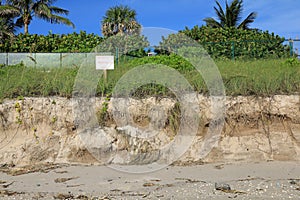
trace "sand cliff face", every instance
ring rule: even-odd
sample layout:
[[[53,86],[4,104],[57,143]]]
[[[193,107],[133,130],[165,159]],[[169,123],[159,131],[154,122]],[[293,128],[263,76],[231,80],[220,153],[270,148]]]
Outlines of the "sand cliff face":
[[[49,162],[60,163],[95,163],[104,164],[111,163],[134,164],[142,164],[156,162],[174,162],[178,164],[184,164],[206,162],[258,161],[269,160],[281,160],[300,161],[300,96],[294,96],[252,97],[227,97],[224,103],[225,109],[224,118],[216,116],[212,117],[211,105],[211,100],[203,96],[198,96],[196,100],[199,107],[198,121],[193,121],[192,117],[187,120],[181,118],[187,110],[183,110],[174,99],[153,97],[140,100],[128,99],[124,105],[124,99],[106,99],[95,98],[92,102],[95,115],[90,119],[90,110],[80,109],[80,113],[74,111],[74,100],[59,97],[39,98],[25,98],[21,100],[8,100],[0,105],[0,163],[5,164],[25,165]],[[216,135],[217,143],[208,147],[204,145],[209,134]],[[196,127],[196,132],[190,135],[178,136],[181,129],[188,131],[190,126]],[[97,126],[86,119],[84,127],[78,125],[77,120],[83,118],[97,121]],[[123,113],[123,108],[128,109],[129,116]],[[190,144],[180,149],[174,148],[185,144]],[[166,148],[175,140],[173,148]],[[220,136],[215,132],[220,128]],[[216,121],[212,125],[212,118]],[[187,139],[186,143],[180,143]],[[210,128],[216,126],[215,130]],[[207,151],[204,155],[203,151]]]

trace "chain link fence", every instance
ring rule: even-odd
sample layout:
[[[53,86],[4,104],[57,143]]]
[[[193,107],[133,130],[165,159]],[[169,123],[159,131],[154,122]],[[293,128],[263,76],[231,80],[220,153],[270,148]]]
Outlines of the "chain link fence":
[[[46,68],[61,67],[80,67],[80,66],[84,59],[89,58],[95,57],[98,55],[111,55],[111,53],[0,53],[0,64],[6,65],[6,66],[19,64],[22,63],[26,66],[29,67],[42,67]]]
[[[289,39],[285,40],[286,45],[288,42],[289,50],[290,57],[296,57],[300,58],[299,50],[300,46],[300,39]]]

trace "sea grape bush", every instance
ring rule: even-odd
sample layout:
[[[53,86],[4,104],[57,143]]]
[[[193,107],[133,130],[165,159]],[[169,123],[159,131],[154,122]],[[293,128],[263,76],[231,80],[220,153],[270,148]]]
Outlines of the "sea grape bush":
[[[130,60],[129,63],[130,66],[136,66],[148,64],[161,64],[175,69],[180,71],[181,72],[190,71],[194,69],[193,65],[185,59],[182,57],[174,53],[169,54],[171,55],[161,55],[146,57],[142,57],[144,58]]]
[[[258,58],[282,58],[288,56],[288,50],[287,46],[283,45],[284,38],[274,34],[267,31],[261,31],[256,29],[250,30],[246,30],[238,29],[234,27],[226,28],[212,28],[205,26],[195,26],[191,29],[187,28],[187,27],[183,30],[179,31],[179,34],[183,34],[200,43],[208,53],[214,58],[232,58],[233,54],[235,58]],[[168,40],[177,40],[173,37],[164,38],[160,45],[171,43],[173,42]]]
[[[97,35],[93,34],[87,34],[84,30],[79,33],[65,34],[52,34],[51,31],[48,35],[26,34],[19,34],[13,39],[0,44],[0,52],[36,52],[34,53],[43,52],[75,52],[90,52],[105,39]]]

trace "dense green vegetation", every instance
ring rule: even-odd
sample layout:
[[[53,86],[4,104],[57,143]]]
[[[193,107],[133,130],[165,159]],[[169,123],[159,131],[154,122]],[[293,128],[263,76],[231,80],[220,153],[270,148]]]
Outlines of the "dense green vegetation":
[[[94,49],[98,52],[110,52],[115,55],[118,50],[118,54],[122,55],[127,54],[125,55],[130,55],[138,57],[146,56],[147,55],[144,49],[145,48],[149,46],[149,43],[146,37],[142,35],[136,34],[126,35],[128,34],[119,34],[112,37],[106,38],[105,38],[101,44]]]
[[[103,38],[97,35],[93,34],[88,34],[82,30],[80,33],[64,34],[61,35],[49,33],[48,35],[26,34],[20,34],[13,39],[15,40],[8,40],[4,43],[0,43],[0,52],[49,52],[47,53],[56,52],[90,52],[98,45],[103,41]]]
[[[250,30],[246,30],[238,29],[234,27],[228,28],[211,28],[204,26],[200,27],[196,26],[191,29],[185,28],[187,29],[180,31],[192,39],[200,43],[210,55],[214,58],[234,58],[246,59],[275,58],[282,58],[288,56],[288,47],[283,46],[284,38],[274,34],[267,31]],[[164,43],[173,43],[165,40],[174,40],[174,36],[166,39],[161,42]]]
[[[289,48],[283,45],[284,38],[278,36],[266,31],[264,32],[256,30],[245,30],[234,28],[219,28],[219,29],[202,26],[202,27],[195,26],[191,29],[186,28],[186,29],[175,35],[174,34],[162,39],[162,41],[156,51],[163,54],[167,53],[159,50],[163,47],[186,45],[186,44],[181,41],[181,34],[183,34],[202,45],[207,52],[214,58],[230,58],[249,59],[272,58],[284,58],[289,56]],[[115,53],[115,49],[112,48],[118,47],[121,52],[125,53],[126,49],[142,49],[150,45],[144,36],[134,35],[129,36],[123,35],[117,35],[113,37],[103,38],[94,34],[88,34],[82,30],[80,33],[65,34],[59,35],[60,34],[36,35],[37,34],[29,35],[20,34],[13,40],[7,40],[3,43],[0,43],[0,52],[86,52],[91,52],[96,47],[100,45],[102,49]],[[145,55],[145,53],[140,52],[139,55]]]
[[[222,76],[227,95],[251,95],[268,96],[278,94],[298,94],[300,89],[300,62],[296,59],[291,58],[286,60],[279,59],[271,60],[242,61],[220,60],[216,62]],[[21,65],[0,67],[0,99],[9,98],[15,98],[19,96],[50,96],[55,95],[67,97],[71,97],[73,88],[73,84],[78,70],[78,68],[54,68],[50,69],[38,68],[31,68]],[[186,69],[179,68],[180,71],[191,84],[198,93],[208,94],[206,86],[200,74],[193,69],[185,60],[173,55],[168,56],[163,55],[161,56],[147,57],[134,59],[120,62],[114,71],[108,71],[108,79],[106,84],[102,79],[99,81],[96,95],[103,95],[110,94],[118,80],[129,70],[136,66],[142,65],[146,63],[158,63],[170,66],[178,69],[178,66],[186,66]],[[157,95],[172,95],[166,88],[152,84],[141,88],[135,92],[134,96]]]

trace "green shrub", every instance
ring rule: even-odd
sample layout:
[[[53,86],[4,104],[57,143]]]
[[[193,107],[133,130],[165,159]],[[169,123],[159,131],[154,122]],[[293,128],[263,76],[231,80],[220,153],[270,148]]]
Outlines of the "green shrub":
[[[48,35],[39,35],[35,34],[31,35],[27,34],[27,35],[22,34],[17,35],[12,42],[7,40],[5,44],[0,44],[0,52],[45,52],[49,53],[54,52],[90,52],[103,41],[103,38],[97,35],[93,34],[88,34],[82,30],[80,33],[64,34],[61,35],[49,33]]]
[[[186,60],[180,56],[174,53],[169,54],[171,55],[161,55],[145,57],[138,59],[134,59],[129,61],[128,65],[138,66],[139,65],[150,64],[148,63],[157,64],[162,64],[173,68],[182,72],[184,71],[188,71],[194,69],[194,68],[191,63],[190,63]]]
[[[222,28],[212,28],[204,26],[194,26],[192,29],[186,28],[178,33],[182,33],[201,44],[208,53],[214,58],[223,58],[221,57],[230,58],[234,57],[242,59],[257,58],[255,59],[264,58],[280,58],[288,56],[288,48],[283,45],[284,38],[274,34],[267,31],[251,30],[245,30],[234,28],[235,27],[220,29]],[[161,46],[168,45],[171,43],[176,43],[177,41],[171,36],[164,38],[160,45]]]
[[[284,61],[283,64],[289,66],[300,66],[300,63],[298,59],[294,57],[290,58],[289,58]]]

